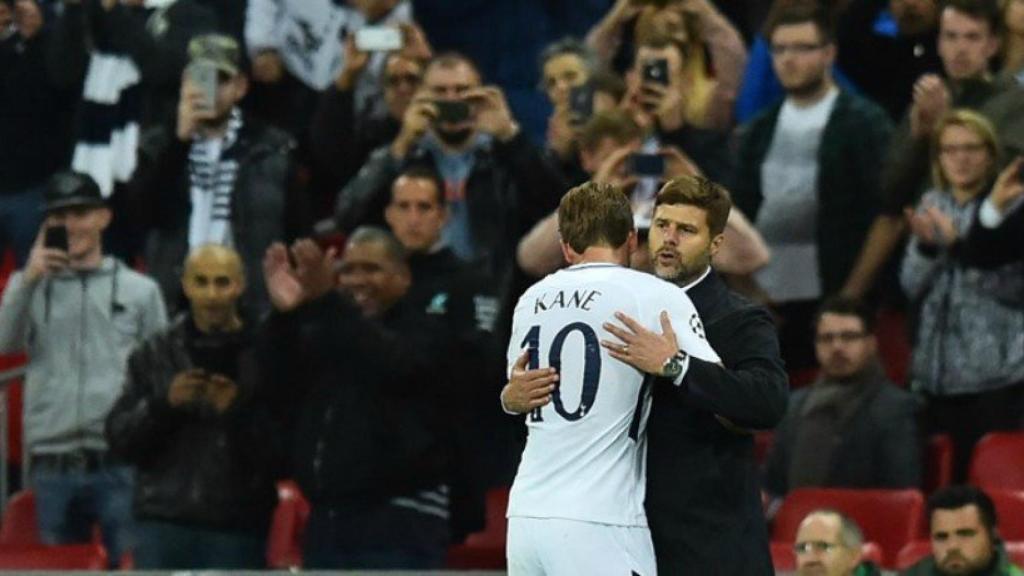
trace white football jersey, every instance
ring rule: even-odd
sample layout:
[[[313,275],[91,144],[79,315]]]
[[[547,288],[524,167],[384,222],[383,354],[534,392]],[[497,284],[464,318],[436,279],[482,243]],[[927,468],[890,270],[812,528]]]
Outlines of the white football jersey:
[[[645,426],[650,407],[650,383],[642,372],[610,356],[600,344],[600,340],[619,341],[601,326],[605,323],[623,325],[614,318],[614,312],[624,312],[648,329],[661,334],[660,313],[667,310],[681,350],[706,361],[720,361],[705,339],[700,318],[684,290],[655,276],[608,263],[584,263],[551,274],[527,290],[516,306],[507,358],[509,373],[524,349],[531,349],[530,368],[555,367],[561,376],[550,403],[526,416],[528,438],[511,492],[508,517],[558,518],[625,526],[647,526],[644,510],[646,449]]]

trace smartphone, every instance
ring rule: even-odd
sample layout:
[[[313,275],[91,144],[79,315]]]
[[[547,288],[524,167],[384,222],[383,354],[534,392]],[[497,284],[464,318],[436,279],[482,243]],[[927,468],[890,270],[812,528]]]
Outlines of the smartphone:
[[[44,240],[45,248],[56,249],[66,252],[69,250],[67,228],[62,225],[57,226],[51,226],[46,228]]]
[[[635,153],[630,156],[628,166],[630,173],[643,177],[651,177],[660,178],[664,175],[665,165],[664,158],[657,154],[651,154]]]
[[[580,86],[573,87],[570,92],[570,124],[578,126],[586,123],[593,114],[593,107],[594,89],[593,85],[588,82]]]
[[[645,83],[651,83],[665,85],[669,85],[668,70],[668,63],[666,58],[649,60],[644,63],[642,69],[642,81]]]
[[[469,106],[466,102],[457,100],[436,100],[434,103],[438,110],[438,116],[436,120],[437,123],[447,123],[454,124],[463,122],[469,118],[470,112]]]
[[[387,26],[369,26],[357,30],[355,34],[355,45],[357,49],[364,52],[385,51],[391,51],[400,50],[404,44],[401,30],[395,27]]]
[[[205,348],[203,347],[198,347],[191,351],[192,360],[194,365],[209,374],[219,374],[233,380],[237,380],[239,370],[237,354],[227,353],[224,348],[220,347]]]
[[[203,95],[202,103],[202,107],[207,110],[214,110],[216,107],[216,100],[218,85],[218,69],[211,63],[199,61],[189,65],[188,70],[189,77],[191,82],[200,89]]]

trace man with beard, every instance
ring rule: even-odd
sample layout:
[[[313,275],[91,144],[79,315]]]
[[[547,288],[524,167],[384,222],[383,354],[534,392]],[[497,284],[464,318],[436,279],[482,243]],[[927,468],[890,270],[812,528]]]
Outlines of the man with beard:
[[[813,366],[809,326],[822,296],[839,291],[851,272],[879,203],[879,173],[893,125],[883,110],[871,102],[837,89],[829,71],[837,53],[827,10],[816,2],[779,4],[772,14],[767,28],[774,68],[786,92],[786,99],[744,127],[739,147],[738,174],[733,192],[735,203],[753,222],[772,250],[772,260],[754,276],[781,320],[780,335],[784,360],[790,370]]]
[[[705,178],[688,176],[671,180],[658,194],[648,244],[656,275],[683,287],[701,317],[674,329],[704,336],[721,358],[724,366],[691,358],[689,371],[679,387],[661,379],[654,383],[652,409],[648,426],[648,468],[645,506],[660,574],[715,574],[745,576],[773,574],[753,455],[753,436],[743,428],[766,429],[775,426],[785,411],[788,382],[779,354],[776,330],[768,311],[729,291],[710,263],[720,249],[731,204],[727,191]],[[558,374],[552,369],[513,372],[501,398],[507,411],[522,413],[549,403]],[[609,324],[605,327],[628,345],[629,355],[622,355],[620,343],[605,344],[612,356],[631,363],[637,358],[668,358],[676,351],[675,344],[663,335],[645,330],[620,330]]]
[[[400,130],[390,145],[376,150],[359,172],[339,194],[335,211],[339,228],[348,231],[364,223],[382,223],[385,207],[389,201],[391,185],[406,165],[421,162],[433,164],[444,184],[449,216],[442,231],[442,239],[460,259],[474,264],[487,278],[507,283],[514,266],[515,248],[520,237],[535,223],[556,208],[566,188],[558,172],[528,140],[514,119],[501,90],[494,86],[482,86],[478,70],[466,56],[450,53],[436,56],[426,68],[421,89],[405,112]]]
[[[170,310],[176,311],[182,306],[181,265],[190,250],[207,243],[232,246],[241,255],[247,275],[242,305],[258,315],[270,308],[262,277],[257,273],[266,248],[273,242],[297,236],[308,226],[306,198],[294,189],[292,141],[280,131],[258,123],[241,112],[239,104],[248,91],[248,81],[240,66],[241,55],[238,43],[228,36],[208,35],[195,38],[189,45],[190,64],[183,77],[175,127],[157,127],[145,135],[139,152],[139,166],[130,188],[136,222],[151,232],[146,257],[150,274],[159,282]],[[214,90],[196,84],[194,69],[214,69]]]
[[[801,487],[912,488],[919,486],[921,478],[921,435],[917,420],[921,405],[916,397],[888,380],[878,361],[877,341],[873,331],[873,316],[866,306],[850,299],[835,297],[827,301],[818,312],[815,327],[815,348],[822,375],[815,383],[796,392],[791,396],[787,413],[777,430],[775,443],[766,463],[765,490],[771,497],[781,499],[788,492]]]
[[[932,550],[932,554],[904,572],[902,576],[1021,576],[1024,572],[1010,562],[998,533],[995,507],[989,496],[977,488],[969,486],[951,486],[936,492],[929,498],[927,506],[929,517]]]

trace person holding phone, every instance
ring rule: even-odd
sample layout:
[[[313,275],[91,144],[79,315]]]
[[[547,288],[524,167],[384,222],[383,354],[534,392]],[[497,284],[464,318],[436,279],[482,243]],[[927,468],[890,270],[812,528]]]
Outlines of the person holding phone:
[[[51,178],[45,193],[45,221],[25,267],[13,275],[0,303],[0,353],[26,352],[29,358],[25,387],[25,444],[28,455],[30,485],[35,494],[40,537],[47,545],[92,542],[93,526],[99,524],[111,564],[116,566],[131,545],[134,534],[130,515],[132,472],[110,452],[101,426],[122,386],[127,357],[133,348],[166,324],[166,314],[157,284],[121,262],[103,254],[102,233],[111,221],[111,212],[103,200],[98,185],[87,175],[64,171]]]
[[[240,310],[239,301],[246,287],[242,260],[234,249],[216,245],[203,245],[192,251],[186,260],[181,280],[190,307],[167,327],[146,339],[129,357],[125,387],[106,420],[106,434],[113,452],[136,467],[134,510],[138,536],[134,557],[136,569],[257,569],[264,568],[265,540],[276,499],[275,481],[282,475],[283,439],[277,423],[272,417],[262,376],[256,364],[255,338],[259,327]]]
[[[485,86],[476,67],[467,57],[453,52],[435,56],[426,68],[422,87],[406,110],[399,133],[390,144],[375,151],[359,172],[339,194],[336,206],[336,220],[341,230],[350,231],[363,223],[382,223],[392,184],[406,165],[423,162],[433,165],[443,181],[449,209],[449,217],[442,231],[442,239],[461,260],[481,265],[481,271],[489,279],[508,279],[514,272],[514,254],[516,242],[527,229],[556,207],[565,187],[562,177],[523,133],[514,118],[502,90],[496,86]]]
[[[290,136],[243,113],[239,104],[248,92],[249,82],[241,67],[241,50],[237,42],[229,36],[212,34],[196,37],[189,44],[189,63],[182,78],[180,101],[175,125],[155,127],[144,134],[139,154],[139,166],[128,189],[137,224],[150,235],[146,257],[150,273],[160,284],[172,313],[183,306],[180,266],[190,250],[209,243],[235,247],[249,271],[257,268],[266,248],[273,242],[298,235],[308,229],[308,202],[296,183],[293,157],[294,143]],[[270,307],[260,276],[251,277],[242,304],[257,313]]]

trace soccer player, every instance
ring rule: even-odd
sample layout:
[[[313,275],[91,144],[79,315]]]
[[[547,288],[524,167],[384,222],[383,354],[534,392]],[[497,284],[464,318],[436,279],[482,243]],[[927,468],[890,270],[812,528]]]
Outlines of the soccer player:
[[[528,439],[510,496],[507,551],[509,575],[613,574],[649,576],[656,574],[655,558],[644,511],[645,457],[644,427],[649,408],[651,380],[639,370],[613,358],[601,345],[608,321],[622,311],[645,328],[675,338],[670,325],[689,325],[700,318],[682,288],[625,266],[637,242],[630,205],[624,194],[614,186],[586,183],[569,191],[562,200],[558,212],[562,249],[570,267],[549,276],[527,290],[516,305],[508,355],[509,369],[550,367],[558,372],[559,382],[552,392],[550,403],[527,414]],[[714,363],[720,360],[707,343],[695,333],[684,333],[676,339],[679,352],[668,358],[643,358],[639,364],[659,363],[652,371],[680,383],[689,365],[689,354]],[[619,346],[617,352],[629,356],[628,347]]]

